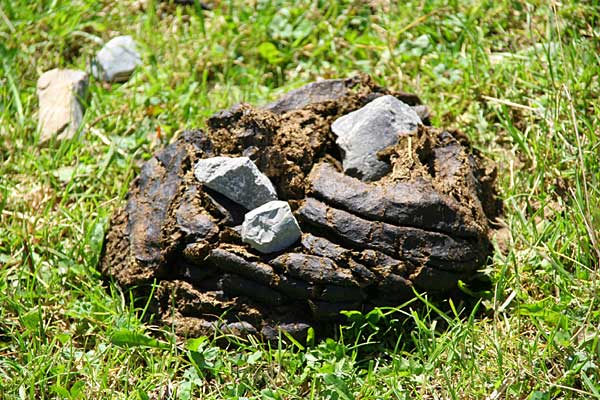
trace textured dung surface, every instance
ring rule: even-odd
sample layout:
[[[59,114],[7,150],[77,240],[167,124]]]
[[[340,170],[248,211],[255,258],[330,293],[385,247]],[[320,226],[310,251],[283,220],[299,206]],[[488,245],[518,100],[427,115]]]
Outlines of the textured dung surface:
[[[207,131],[190,131],[146,162],[131,187],[125,208],[115,211],[99,269],[124,287],[133,289],[140,298],[151,295],[153,311],[165,323],[173,324],[184,335],[208,334],[217,329],[239,335],[256,334],[274,340],[281,329],[301,338],[311,326],[322,329],[338,321],[340,309],[368,310],[375,306],[399,304],[413,296],[413,288],[439,293],[454,289],[459,279],[468,280],[485,262],[490,253],[488,220],[495,218],[500,208],[493,191],[494,169],[472,149],[461,133],[421,126],[378,155],[391,166],[390,172],[375,182],[365,182],[341,173],[340,153],[330,128],[334,120],[389,92],[376,86],[366,77],[322,82],[292,92],[263,108],[242,104],[209,118]],[[193,167],[199,159],[216,156],[249,156],[275,186],[279,199],[289,202],[304,234],[286,250],[264,255],[243,242],[240,235],[245,209],[216,192],[204,187],[195,179]],[[413,107],[420,103],[415,95],[391,93]],[[149,287],[156,279],[158,287],[152,292]],[[419,105],[420,116],[427,110]]]

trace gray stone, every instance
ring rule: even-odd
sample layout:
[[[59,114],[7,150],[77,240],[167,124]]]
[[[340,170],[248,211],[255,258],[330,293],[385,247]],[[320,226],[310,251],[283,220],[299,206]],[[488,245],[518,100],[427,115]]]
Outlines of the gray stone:
[[[249,210],[252,210],[264,204],[277,199],[277,195],[275,189],[269,180],[256,166],[248,157],[213,157],[212,158],[202,159],[198,161],[195,167],[195,175],[198,180],[206,186],[221,194]]]
[[[357,177],[365,181],[377,180],[390,171],[390,166],[377,158],[377,152],[395,144],[400,136],[415,130],[422,121],[411,107],[391,95],[385,95],[374,100],[363,107],[339,118],[332,124],[331,129],[337,137],[336,143],[340,146],[344,154],[343,163],[344,171],[349,175]]]
[[[131,36],[118,36],[107,42],[97,55],[91,66],[91,71],[95,78],[107,82],[122,82],[127,81],[136,67],[141,64],[140,56],[136,48],[136,44]]]
[[[64,69],[53,69],[41,75],[37,83],[37,90],[39,101],[39,118],[40,142],[45,142],[55,136],[57,140],[70,139],[75,135],[82,121],[84,111],[83,100],[87,91],[88,79],[87,74],[81,71]]]
[[[299,239],[301,235],[301,230],[292,212],[288,203],[283,201],[272,201],[247,213],[242,228],[242,240],[247,243],[255,249],[263,253],[271,253],[283,250],[291,245]]]
[[[419,117],[425,126],[426,125],[430,125],[430,121],[432,116],[431,110],[427,106],[423,105],[414,105],[416,106],[411,106],[411,107]]]

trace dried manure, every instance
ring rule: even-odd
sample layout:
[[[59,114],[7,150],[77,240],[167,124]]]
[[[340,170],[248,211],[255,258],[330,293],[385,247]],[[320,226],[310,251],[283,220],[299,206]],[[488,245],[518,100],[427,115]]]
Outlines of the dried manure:
[[[428,127],[428,111],[415,95],[392,92],[376,85],[366,76],[356,78],[315,82],[287,94],[275,102],[259,108],[244,103],[210,117],[206,131],[190,130],[146,162],[131,186],[125,207],[114,212],[100,264],[101,272],[141,297],[150,296],[154,313],[164,323],[173,324],[181,334],[193,336],[208,334],[218,329],[239,335],[256,334],[272,340],[282,330],[301,338],[311,326],[319,329],[339,321],[341,309],[368,310],[376,306],[398,305],[413,296],[413,290],[441,293],[454,289],[459,279],[468,280],[484,265],[491,252],[489,222],[499,214],[500,206],[494,191],[495,168],[471,148],[466,137],[459,132]],[[215,157],[248,157],[275,187],[278,199],[288,202],[303,234],[286,249],[271,253],[259,252],[242,240],[242,224],[249,209],[201,183],[193,172],[199,160]],[[398,134],[398,141],[376,152],[378,169],[385,162],[385,175],[373,179],[343,171],[345,151],[339,147],[331,127],[336,120],[388,94],[411,107],[405,107],[422,121],[414,130]]]

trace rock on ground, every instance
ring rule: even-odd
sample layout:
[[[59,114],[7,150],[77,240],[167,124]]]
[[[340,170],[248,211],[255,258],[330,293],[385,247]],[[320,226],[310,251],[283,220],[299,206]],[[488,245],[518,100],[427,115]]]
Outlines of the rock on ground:
[[[135,42],[131,36],[118,36],[107,42],[97,55],[93,62],[91,69],[93,76],[97,79],[107,82],[122,82],[127,81],[137,66],[141,64],[140,56]]]
[[[245,157],[212,157],[214,158],[202,159],[197,162],[195,168],[195,175],[198,180],[209,188],[225,196],[249,210],[256,208],[270,201],[277,199],[277,194],[272,184],[269,180],[256,166],[249,158]]]
[[[250,244],[250,246],[262,253],[274,253],[285,249],[291,245],[299,239],[301,235],[301,231],[297,221],[293,215],[288,203],[284,201],[272,201],[253,210],[246,214],[241,233],[243,242]]]
[[[362,108],[341,117],[332,124],[331,129],[337,137],[337,143],[343,151],[343,167],[346,174],[357,177],[365,181],[375,181],[390,171],[390,166],[385,162],[378,159],[377,152],[395,144],[399,136],[414,131],[422,121],[411,107],[391,95],[386,95],[372,101]]]
[[[65,69],[53,69],[41,75],[37,83],[37,90],[39,101],[39,118],[40,142],[45,142],[54,137],[58,140],[69,139],[75,135],[81,124],[84,111],[83,100],[87,92],[88,78],[87,74],[81,71]]]

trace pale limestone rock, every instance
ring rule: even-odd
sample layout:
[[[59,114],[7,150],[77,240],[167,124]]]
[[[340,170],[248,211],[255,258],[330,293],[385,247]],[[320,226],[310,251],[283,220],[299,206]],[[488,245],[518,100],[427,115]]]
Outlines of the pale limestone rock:
[[[40,132],[40,142],[45,142],[54,137],[58,140],[70,139],[75,136],[82,121],[84,112],[83,101],[87,91],[88,77],[86,73],[81,71],[65,69],[53,69],[41,75],[37,83],[37,90],[39,101],[39,117],[38,128]]]

